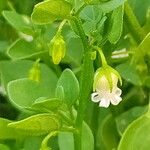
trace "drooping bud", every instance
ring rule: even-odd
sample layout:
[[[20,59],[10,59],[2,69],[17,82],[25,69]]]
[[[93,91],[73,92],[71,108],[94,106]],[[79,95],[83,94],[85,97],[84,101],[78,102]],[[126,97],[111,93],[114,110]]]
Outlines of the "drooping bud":
[[[34,66],[30,69],[29,74],[29,79],[34,81],[39,82],[40,80],[40,75],[41,77],[40,73],[41,75],[40,68],[40,64],[39,63],[40,59],[39,59],[32,65]]]
[[[98,51],[100,55],[102,63],[102,67],[101,67],[98,69],[97,70],[94,77],[93,90],[93,94],[92,92],[91,98],[93,102],[100,102],[99,105],[101,107],[105,107],[107,108],[110,104],[111,102],[114,105],[120,104],[118,103],[123,99],[120,97],[122,92],[117,86],[118,81],[120,81],[121,86],[122,85],[122,81],[119,73],[114,69],[108,65],[105,57],[101,48],[95,47]]]
[[[91,98],[93,102],[100,102],[99,105],[101,107],[108,107],[110,104],[111,103],[114,105],[116,105],[123,99],[119,96],[121,96],[122,90],[117,87],[118,79],[122,85],[122,83],[121,78],[118,72],[114,69],[109,66],[106,67],[102,67],[97,70],[95,74],[94,79],[93,89],[94,93],[92,93]]]
[[[55,36],[54,37],[51,41],[49,47],[49,52],[50,56],[52,56],[53,63],[57,65],[59,64],[62,59],[63,58],[64,58],[66,51],[66,44],[64,40],[63,36],[55,34],[57,35]]]

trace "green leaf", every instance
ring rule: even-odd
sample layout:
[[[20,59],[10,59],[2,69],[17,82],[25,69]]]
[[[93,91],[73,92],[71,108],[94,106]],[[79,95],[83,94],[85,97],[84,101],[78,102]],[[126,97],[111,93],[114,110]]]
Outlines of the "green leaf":
[[[57,86],[55,92],[55,96],[61,100],[65,100],[64,99],[65,94],[64,96],[64,90],[62,86]]]
[[[129,125],[127,129],[125,131],[123,135],[119,144],[118,150],[135,150],[139,149],[144,150],[149,150],[150,142],[150,117],[146,115],[143,115],[143,116],[139,118]],[[142,140],[142,144],[141,142]]]
[[[1,81],[3,89],[6,91],[6,89],[8,82],[19,78],[23,78],[27,77],[27,75],[29,71],[33,64],[33,62],[24,60],[22,61],[2,61],[1,60],[0,65]]]
[[[123,5],[126,0],[109,0],[108,2],[104,2],[100,3],[100,6],[99,7],[104,13],[108,13],[120,6]]]
[[[38,99],[40,97],[53,97],[53,95],[52,91],[51,91],[53,87],[47,87],[46,83],[44,86],[42,83],[40,83],[24,78],[25,79],[20,79],[12,81],[8,83],[8,96],[10,100],[18,109],[23,110],[23,108],[30,108],[37,98]]]
[[[71,4],[64,0],[49,0],[39,3],[36,5],[35,5],[31,18],[32,16],[32,21],[37,24],[43,24],[52,22],[56,20],[57,19],[65,19],[70,17],[71,8]]]
[[[58,136],[59,149],[62,150],[74,150],[74,142],[73,133],[67,132],[60,132]]]
[[[116,118],[116,123],[118,131],[120,134],[121,136],[129,124],[133,122],[133,121],[139,117],[147,111],[147,107],[135,107],[123,113]]]
[[[7,47],[8,49],[9,43],[6,41],[0,41],[0,60],[7,58],[6,53]]]
[[[106,19],[106,16],[104,16],[102,11],[98,8],[100,7],[93,5],[95,6],[89,6],[85,7],[81,13],[80,12],[80,17],[85,21],[83,25],[84,30],[87,35],[93,35],[98,34],[96,35],[101,34],[102,34],[104,23]]]
[[[10,149],[7,145],[1,144],[0,145],[0,150],[10,150]]]
[[[70,69],[65,69],[67,70],[64,70],[57,83],[57,87],[62,86],[64,91],[64,101],[66,101],[69,106],[73,104],[77,99],[79,94],[79,84],[77,79],[74,74]]]
[[[41,111],[44,110],[42,111],[46,110],[49,110],[54,111],[58,109],[62,106],[63,102],[59,99],[57,98],[53,98],[51,99],[38,99],[33,103],[31,107],[35,109],[37,109]]]
[[[42,54],[47,52],[49,51],[44,51],[41,46],[37,46],[39,45],[34,41],[28,42],[22,39],[19,39],[13,43],[8,49],[7,53],[9,56],[10,57],[13,59],[23,59],[33,57],[37,57]]]
[[[1,69],[0,67],[2,83],[3,87],[8,89],[8,95],[10,99],[11,102],[18,108],[22,110],[27,107],[31,107],[34,101],[40,97],[48,97],[50,98],[55,96],[55,90],[57,81],[57,77],[56,76],[50,68],[43,64],[40,65],[40,72],[41,76],[40,81],[39,83],[31,80],[27,79],[29,72],[29,71],[33,65],[33,63],[32,61],[28,61],[22,60],[24,61],[4,61],[0,63]],[[8,82],[9,84],[7,88],[7,86]]]
[[[136,60],[137,62],[143,60],[141,59],[145,59],[143,57],[147,54],[149,53],[150,41],[150,31],[145,37],[138,47],[137,50],[135,54]]]
[[[123,63],[125,64],[121,64],[116,67],[117,70],[120,74],[126,81],[130,82],[135,85],[140,86],[141,86],[142,82],[141,84],[141,80],[138,73],[137,72],[134,65],[133,67],[132,65],[128,63]]]
[[[94,150],[94,139],[93,134],[89,126],[84,122],[82,126],[82,143],[83,141],[82,146],[82,150]]]
[[[48,114],[37,114],[39,115],[35,115],[20,121],[15,122],[11,123],[8,124],[8,127],[15,129],[15,130],[24,135],[37,136],[46,134],[51,132],[52,131],[59,130],[60,126],[60,123],[56,117],[56,116]]]
[[[12,139],[16,139],[17,137],[17,135],[15,131],[13,130],[15,129],[8,128],[7,125],[12,122],[12,121],[2,118],[0,118],[0,130],[1,128],[0,135],[0,140]]]
[[[9,23],[9,24],[15,28],[17,30],[22,32],[26,34],[33,35],[34,33],[32,26],[32,25],[29,18],[27,16],[18,14],[17,12],[13,11],[5,11],[7,10],[3,11],[3,13],[2,13],[4,17]]]
[[[82,128],[82,145],[81,150],[94,150],[94,138],[91,130],[88,125],[84,122]],[[74,141],[73,134],[68,132],[63,132],[59,134],[58,137],[59,146],[60,150],[74,150]]]
[[[108,40],[113,44],[116,44],[120,38],[122,33],[123,25],[123,20],[124,8],[125,7],[121,6],[117,8],[113,11],[111,18],[110,29],[108,36]]]
[[[29,136],[31,137],[27,136],[24,140],[24,142],[23,146],[24,150],[39,150],[40,148],[43,137],[39,136],[40,137],[34,136]]]
[[[7,85],[10,81],[23,78],[27,78],[29,73],[29,71],[32,67],[34,62],[32,61],[24,60],[20,60],[22,61],[1,61],[0,64],[0,70],[1,76],[2,86],[6,92]],[[42,87],[43,85],[43,91],[46,90],[44,91],[48,93],[52,96],[56,95],[55,94],[55,88],[57,80],[57,77],[55,73],[49,68],[44,64],[42,64],[40,65],[41,77],[41,81],[40,83]]]
[[[102,144],[100,145],[103,145],[105,150],[109,150],[117,147],[119,139],[118,133],[117,133],[116,129],[116,125],[113,117],[111,116],[113,115],[107,115],[103,121],[102,124],[99,129],[98,134],[98,139],[101,139],[102,140]]]
[[[77,66],[79,67],[81,63],[83,56],[83,46],[80,38],[76,38],[70,37],[72,38],[69,38],[66,45],[67,45],[67,49],[65,59],[64,57],[63,62],[72,64],[73,66]]]

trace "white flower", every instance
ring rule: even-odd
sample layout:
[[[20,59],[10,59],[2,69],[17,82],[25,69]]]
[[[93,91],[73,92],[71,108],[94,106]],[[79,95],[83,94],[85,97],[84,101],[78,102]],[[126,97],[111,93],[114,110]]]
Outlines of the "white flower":
[[[118,76],[112,72],[109,72],[110,74],[111,79],[112,83],[112,91],[110,88],[110,83],[109,83],[107,78],[105,74],[101,75],[97,81],[95,87],[95,91],[96,92],[92,93],[91,98],[93,102],[99,102],[99,106],[101,107],[105,107],[107,108],[110,104],[110,103],[114,105],[118,105],[119,103],[122,99],[120,96],[121,96],[122,91],[117,86],[118,80]],[[97,75],[98,77],[98,73],[96,73],[94,78],[96,78]]]

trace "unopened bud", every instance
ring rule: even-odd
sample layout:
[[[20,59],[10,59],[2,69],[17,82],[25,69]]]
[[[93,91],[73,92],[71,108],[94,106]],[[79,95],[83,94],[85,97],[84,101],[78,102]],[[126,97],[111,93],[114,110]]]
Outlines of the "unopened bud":
[[[63,58],[64,58],[66,51],[66,46],[63,36],[59,35],[56,35],[51,41],[49,47],[50,48],[49,51],[50,56],[52,56],[53,63],[57,65],[58,64],[59,64],[62,59]]]
[[[29,74],[29,79],[34,81],[39,82],[40,80],[40,64],[39,63],[40,59],[39,59],[32,65],[34,66],[30,69]]]

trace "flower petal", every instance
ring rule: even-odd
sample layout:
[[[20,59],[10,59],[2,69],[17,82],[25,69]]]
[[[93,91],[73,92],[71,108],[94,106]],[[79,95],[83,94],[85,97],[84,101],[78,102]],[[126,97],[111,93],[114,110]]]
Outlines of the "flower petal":
[[[91,96],[91,100],[94,102],[99,102],[100,100],[100,98],[99,93],[95,92],[96,93],[92,93]]]
[[[106,99],[102,98],[99,104],[100,107],[105,107],[106,108],[110,105],[110,101]]]
[[[118,105],[122,99],[120,96],[116,95],[115,97],[111,99],[111,103],[114,105]]]
[[[119,96],[122,94],[122,90],[118,88],[117,87],[115,93],[118,97]]]

